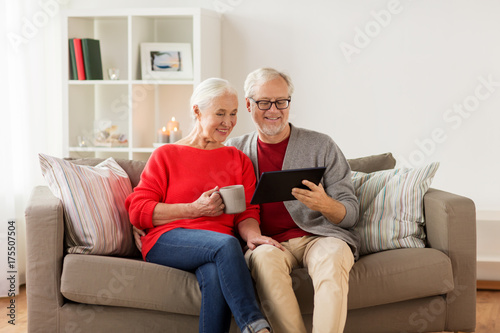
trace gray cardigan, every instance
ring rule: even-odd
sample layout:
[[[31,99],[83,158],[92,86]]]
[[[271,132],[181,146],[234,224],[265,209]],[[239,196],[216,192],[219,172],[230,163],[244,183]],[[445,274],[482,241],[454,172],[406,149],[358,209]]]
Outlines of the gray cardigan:
[[[316,235],[336,237],[345,241],[351,247],[356,261],[359,256],[359,237],[354,230],[359,214],[359,205],[353,189],[350,166],[340,149],[330,137],[322,133],[295,127],[291,125],[291,133],[283,164],[282,170],[315,167],[327,167],[322,182],[327,194],[344,205],[347,213],[343,220],[338,224],[333,224],[319,212],[310,209],[297,200],[283,202],[295,223],[302,229]],[[258,132],[253,132],[248,134],[227,140],[226,145],[234,146],[245,153],[252,161],[255,169],[257,180],[259,179],[257,147]]]

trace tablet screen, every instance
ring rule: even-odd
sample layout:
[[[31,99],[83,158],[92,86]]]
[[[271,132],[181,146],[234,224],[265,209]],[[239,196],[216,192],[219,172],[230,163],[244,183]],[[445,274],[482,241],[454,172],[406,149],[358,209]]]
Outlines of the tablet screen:
[[[317,167],[313,168],[296,169],[267,172],[262,173],[251,201],[251,204],[258,204],[292,200],[296,200],[294,196],[291,194],[292,188],[297,188],[310,189],[301,183],[304,180],[308,180],[318,185],[321,180],[326,169],[325,167]]]

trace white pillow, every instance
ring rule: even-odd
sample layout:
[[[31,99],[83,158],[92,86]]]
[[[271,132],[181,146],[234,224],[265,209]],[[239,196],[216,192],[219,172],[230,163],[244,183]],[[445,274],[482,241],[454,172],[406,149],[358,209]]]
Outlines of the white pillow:
[[[39,154],[42,172],[53,194],[63,202],[65,218],[65,238],[69,253],[105,255],[116,255],[125,256],[131,254],[134,248],[131,226],[125,206],[125,199],[132,191],[131,183],[127,174],[113,158],[109,158],[94,167],[90,166],[77,165],[70,162],[43,154]]]
[[[390,249],[405,248],[418,248],[425,247],[425,240],[423,202],[423,198],[440,164],[436,162],[423,167],[415,169],[393,169],[370,173],[352,172],[352,180],[360,205],[360,215],[358,223],[355,229],[361,237],[361,245],[360,254],[367,254]]]

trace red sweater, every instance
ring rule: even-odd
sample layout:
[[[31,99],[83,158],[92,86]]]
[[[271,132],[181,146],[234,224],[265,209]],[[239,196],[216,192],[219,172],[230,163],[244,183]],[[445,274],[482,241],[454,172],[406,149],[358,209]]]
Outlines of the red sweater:
[[[179,228],[209,230],[227,234],[234,235],[235,226],[240,222],[248,218],[253,218],[259,221],[259,205],[249,205],[255,186],[255,175],[253,166],[249,158],[240,151],[233,147],[225,147],[212,150],[205,150],[181,145],[169,144],[158,148],[154,151],[142,173],[140,183],[128,197],[126,203],[131,223],[139,229],[146,231],[146,236],[142,237],[142,253],[144,258],[162,234],[172,229]],[[152,223],[153,211],[158,202],[172,204],[194,202],[205,192],[217,186],[222,187],[237,184],[244,185],[247,204],[247,210],[243,213],[232,215],[223,214],[217,217],[201,217],[193,219],[181,219],[160,226],[154,227]]]

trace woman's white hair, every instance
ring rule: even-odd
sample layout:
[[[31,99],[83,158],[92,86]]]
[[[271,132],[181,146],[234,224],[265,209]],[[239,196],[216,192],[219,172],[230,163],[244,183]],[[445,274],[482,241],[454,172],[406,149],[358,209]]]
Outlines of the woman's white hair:
[[[290,77],[286,74],[282,72],[276,70],[272,68],[260,68],[248,74],[244,84],[245,97],[253,97],[254,91],[255,86],[275,79],[280,77],[284,79],[288,87],[288,93],[290,97],[293,93],[294,87]]]
[[[235,88],[226,80],[218,78],[209,78],[200,83],[196,88],[193,93],[190,100],[191,110],[191,114],[194,120],[196,117],[193,106],[197,105],[200,110],[210,107],[214,99],[221,96],[225,94],[229,94],[233,95],[237,97],[237,92]]]

